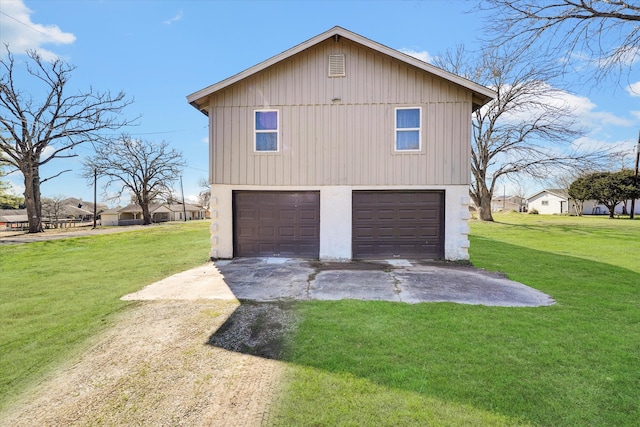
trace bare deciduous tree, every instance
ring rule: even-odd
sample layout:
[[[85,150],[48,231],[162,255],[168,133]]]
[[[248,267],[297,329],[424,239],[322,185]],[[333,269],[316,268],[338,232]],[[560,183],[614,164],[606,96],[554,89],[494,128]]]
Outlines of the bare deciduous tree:
[[[121,139],[108,144],[97,144],[95,148],[95,154],[84,161],[84,176],[91,181],[96,170],[98,176],[109,178],[104,184],[105,193],[112,184],[116,184],[120,187],[116,194],[109,198],[118,200],[126,190],[130,192],[135,201],[142,208],[144,224],[151,224],[151,218],[149,204],[155,200],[164,197],[170,197],[172,190],[171,185],[179,178],[182,168],[185,164],[181,153],[174,149],[170,148],[167,142],[157,142],[133,139],[124,134]]]
[[[492,221],[491,202],[498,180],[524,174],[534,178],[543,179],[562,169],[587,168],[606,155],[606,151],[592,150],[585,152],[572,144],[582,133],[577,119],[573,114],[572,108],[564,100],[565,92],[554,87],[549,83],[559,71],[550,67],[541,67],[531,58],[520,57],[504,49],[485,50],[475,61],[466,55],[463,47],[459,47],[456,52],[449,52],[437,59],[436,65],[494,89],[497,93],[497,98],[473,113],[473,134],[471,159],[472,179],[470,195],[478,209],[480,220]]]
[[[640,4],[636,1],[614,0],[558,0],[554,1],[540,0],[485,0],[484,4],[492,11],[492,19],[488,29],[492,36],[496,34],[498,43],[512,43],[517,40],[525,49],[536,45],[557,54],[568,63],[573,63],[572,59],[589,61],[597,67],[596,78],[602,78],[614,71],[630,71],[631,65],[640,55]]]
[[[42,210],[44,214],[48,217],[49,221],[54,228],[60,228],[60,218],[63,213],[64,208],[63,204],[67,197],[63,195],[58,195],[49,198],[45,197],[42,198]]]
[[[68,85],[74,67],[59,59],[47,63],[36,51],[27,51],[28,62],[24,70],[17,65],[13,56],[7,47],[7,56],[0,59],[0,149],[7,164],[20,171],[24,178],[25,190],[24,194],[28,217],[30,233],[41,231],[41,184],[65,172],[60,172],[44,179],[40,177],[40,167],[57,158],[67,158],[77,156],[70,149],[86,142],[95,142],[103,140],[101,131],[118,129],[133,122],[117,117],[130,102],[122,91],[113,97],[109,92],[102,93],[91,88],[83,92],[72,92]]]
[[[202,207],[208,210],[210,202],[211,196],[211,188],[209,183],[206,178],[202,178],[198,180],[198,184],[202,189],[198,195],[199,202]]]

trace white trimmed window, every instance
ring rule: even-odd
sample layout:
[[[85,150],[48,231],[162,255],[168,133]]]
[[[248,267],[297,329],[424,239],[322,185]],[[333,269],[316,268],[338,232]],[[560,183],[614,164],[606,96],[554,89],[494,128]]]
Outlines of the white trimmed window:
[[[421,107],[411,107],[409,108],[395,108],[395,151],[419,151],[421,148]]]
[[[254,147],[256,152],[277,152],[279,149],[279,110],[256,110],[254,116]]]

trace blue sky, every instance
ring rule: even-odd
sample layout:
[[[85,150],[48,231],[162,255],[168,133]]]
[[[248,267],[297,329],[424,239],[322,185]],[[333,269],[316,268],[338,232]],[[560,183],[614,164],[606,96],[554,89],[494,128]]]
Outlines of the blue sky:
[[[185,96],[237,73],[337,25],[395,49],[406,51],[426,60],[462,43],[473,49],[480,47],[479,37],[485,17],[479,12],[465,13],[474,7],[474,2],[446,0],[404,1],[128,1],[121,0],[78,1],[0,0],[0,43],[8,43],[17,59],[24,59],[24,49],[37,49],[45,55],[58,56],[77,67],[72,76],[72,87],[82,89],[91,86],[101,91],[124,92],[136,101],[124,112],[128,117],[142,116],[138,126],[125,130],[136,138],[166,141],[182,152],[187,162],[183,177],[185,197],[194,197],[201,189],[197,182],[208,175],[207,118],[187,103]],[[623,161],[629,166],[640,126],[640,76],[636,62],[635,73],[622,82],[593,87],[583,85],[572,87],[568,80],[567,100],[574,104],[589,132],[581,142],[615,144],[629,152]],[[93,201],[93,190],[80,175],[82,156],[91,154],[90,145],[77,147],[78,158],[54,160],[42,170],[41,177],[48,177],[68,168],[73,170],[43,184],[42,196],[66,195]],[[18,195],[23,191],[22,176],[14,175],[8,177]],[[541,188],[542,184],[528,184],[524,191],[531,195]]]

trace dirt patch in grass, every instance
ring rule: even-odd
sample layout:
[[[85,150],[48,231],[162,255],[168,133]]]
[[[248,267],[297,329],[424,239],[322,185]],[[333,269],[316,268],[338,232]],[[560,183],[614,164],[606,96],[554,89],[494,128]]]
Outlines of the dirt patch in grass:
[[[211,345],[233,351],[276,360],[282,360],[287,350],[286,345],[288,336],[294,331],[297,320],[293,310],[293,302],[283,302],[261,303],[250,301],[244,301],[227,320],[210,338],[208,342]]]
[[[284,336],[294,328],[295,321],[286,305],[244,303],[240,305],[235,301],[153,301],[138,303],[123,312],[113,326],[95,338],[86,350],[21,398],[4,414],[0,414],[0,426],[167,425],[206,426],[216,425],[247,426],[266,424],[285,365],[277,360],[283,351]]]

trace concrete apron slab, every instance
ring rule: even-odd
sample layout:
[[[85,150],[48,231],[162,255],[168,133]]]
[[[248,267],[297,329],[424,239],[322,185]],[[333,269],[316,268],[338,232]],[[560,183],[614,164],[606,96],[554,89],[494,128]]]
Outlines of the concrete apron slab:
[[[308,295],[309,299],[326,300],[356,299],[363,300],[376,300],[401,302],[400,291],[395,285],[393,276],[383,271],[324,271],[317,274],[314,280],[310,282]]]
[[[126,295],[120,298],[124,300],[186,300],[209,299],[236,300],[234,293],[230,290],[216,266],[212,263],[208,263],[202,266],[176,274],[149,285],[137,292]]]
[[[448,268],[415,266],[410,269],[399,269],[392,272],[397,281],[397,286],[400,290],[400,297],[403,302],[411,303],[428,302],[450,302],[491,306],[522,307],[532,307],[553,305],[555,301],[548,295],[525,285],[485,271],[459,268]]]
[[[530,307],[551,305],[556,302],[548,295],[522,284],[507,279],[498,274],[463,266],[440,263],[423,263],[407,260],[367,262],[332,263],[312,262],[296,259],[247,258],[215,262],[226,282],[237,298],[241,300],[272,301],[291,299],[306,300],[337,300],[344,299],[379,300],[410,303],[429,302],[450,302],[493,306]]]

